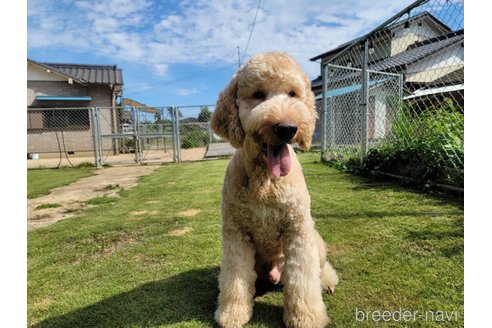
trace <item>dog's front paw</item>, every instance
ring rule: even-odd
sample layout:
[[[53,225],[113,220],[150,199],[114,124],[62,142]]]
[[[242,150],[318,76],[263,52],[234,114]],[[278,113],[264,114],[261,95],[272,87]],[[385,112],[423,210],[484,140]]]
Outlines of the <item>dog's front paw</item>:
[[[251,317],[252,313],[252,308],[243,304],[235,303],[230,303],[223,305],[219,305],[215,313],[215,319],[218,324],[222,327],[227,328],[239,328],[248,322]]]
[[[284,321],[285,325],[289,328],[304,328],[308,327],[313,328],[322,328],[326,326],[330,321],[325,309],[323,308],[318,310],[308,309],[307,308],[302,310],[298,309],[294,314],[292,311],[284,311]]]

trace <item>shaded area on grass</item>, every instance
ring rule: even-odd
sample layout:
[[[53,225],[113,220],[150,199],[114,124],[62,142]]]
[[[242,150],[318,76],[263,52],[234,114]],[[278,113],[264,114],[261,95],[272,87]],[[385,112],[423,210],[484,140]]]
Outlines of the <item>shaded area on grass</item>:
[[[101,301],[95,304],[55,317],[44,320],[32,326],[36,328],[95,327],[113,328],[122,327],[141,327],[171,325],[189,322],[205,324],[209,326],[215,325],[213,315],[217,305],[219,267],[207,267],[209,268],[196,269],[177,274],[167,279],[147,283],[130,291],[119,294]],[[254,314],[250,324],[260,324],[277,327],[281,327],[283,310],[281,306],[272,305],[260,300],[254,303]],[[281,291],[282,287],[258,281],[256,285],[257,291],[255,298],[260,297],[272,291]]]
[[[65,314],[60,316],[44,320],[33,326],[37,328],[48,327],[104,327],[109,328],[138,326],[143,327],[194,321],[212,324],[218,292],[217,285],[218,267],[196,269],[184,272],[163,280],[150,282],[130,291],[113,296],[97,303]]]

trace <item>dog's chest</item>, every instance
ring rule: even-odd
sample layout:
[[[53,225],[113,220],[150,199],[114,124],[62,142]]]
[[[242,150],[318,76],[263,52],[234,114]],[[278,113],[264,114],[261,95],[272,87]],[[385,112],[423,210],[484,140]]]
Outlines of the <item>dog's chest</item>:
[[[288,226],[291,219],[287,210],[281,208],[269,206],[261,203],[258,203],[243,209],[242,221],[237,222],[243,232],[248,236],[258,252],[265,258],[273,257],[282,252],[282,237],[285,230]]]
[[[250,214],[251,220],[251,224],[259,229],[263,229],[269,231],[273,231],[278,230],[282,226],[286,224],[287,218],[287,214],[286,210],[276,207],[272,207],[261,203],[257,203],[251,209]]]

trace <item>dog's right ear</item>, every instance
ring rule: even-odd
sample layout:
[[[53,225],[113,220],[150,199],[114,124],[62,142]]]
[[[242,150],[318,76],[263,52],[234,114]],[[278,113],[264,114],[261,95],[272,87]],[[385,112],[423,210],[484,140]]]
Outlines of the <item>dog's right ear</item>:
[[[237,75],[235,75],[228,86],[221,92],[211,119],[211,127],[218,135],[228,140],[234,148],[239,148],[242,146],[244,138],[244,131],[242,128],[239,116],[238,108],[236,104],[238,85],[238,80]]]

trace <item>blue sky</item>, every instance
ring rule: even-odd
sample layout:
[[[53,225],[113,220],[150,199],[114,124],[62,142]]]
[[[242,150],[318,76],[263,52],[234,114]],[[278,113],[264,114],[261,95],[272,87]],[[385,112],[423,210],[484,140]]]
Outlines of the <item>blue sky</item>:
[[[412,0],[386,0],[306,1],[262,0],[247,52],[244,53],[258,4],[258,0],[232,1],[204,0],[192,1],[123,0],[78,1],[53,0],[27,0],[27,56],[34,60],[48,62],[115,64],[123,70],[124,82],[124,97],[133,99],[150,106],[215,104],[219,92],[227,84],[238,65],[238,46],[241,58],[247,59],[254,53],[266,51],[283,51],[293,55],[312,79],[319,75],[319,64],[310,62],[311,58],[365,33],[413,2]]]

